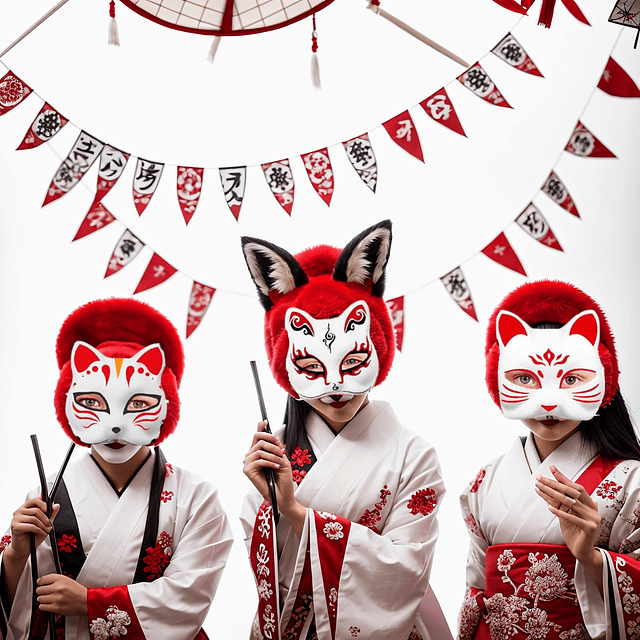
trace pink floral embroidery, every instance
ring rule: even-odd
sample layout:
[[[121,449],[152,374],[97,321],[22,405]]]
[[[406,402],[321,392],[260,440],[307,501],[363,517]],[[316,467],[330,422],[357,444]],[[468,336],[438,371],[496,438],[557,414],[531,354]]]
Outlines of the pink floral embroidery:
[[[147,573],[147,580],[151,581],[161,576],[168,565],[171,559],[172,552],[171,547],[172,537],[167,533],[163,531],[159,536],[155,545],[146,549],[147,553],[143,559],[145,565],[144,572]]]
[[[292,472],[292,478],[295,483],[299,485],[302,481],[306,475],[307,472],[305,470],[293,469]]]
[[[0,543],[0,554],[8,547],[11,542],[11,536],[9,535],[5,535],[1,538]]]
[[[435,497],[436,493],[434,489],[428,488],[420,490],[413,494],[410,501],[408,502],[407,507],[414,516],[420,513],[424,516],[426,516],[433,512],[437,504],[437,501]]]
[[[160,497],[163,503],[167,503],[169,501],[173,499],[174,493],[171,491],[163,491]]]
[[[471,493],[476,493],[486,474],[486,469],[481,469],[478,473],[474,479],[470,484],[471,489],[470,490]]]
[[[607,499],[615,499],[622,487],[613,481],[609,480],[602,483],[600,485],[597,489],[596,494],[601,497]]]
[[[71,553],[73,549],[77,549],[77,540],[74,535],[63,534],[61,538],[57,540],[58,548],[59,546],[60,551],[67,553]]]
[[[458,640],[471,640],[475,635],[476,630],[480,622],[481,616],[481,612],[476,597],[478,593],[482,593],[478,589],[471,587],[467,587],[464,598],[458,617]]]
[[[293,452],[290,460],[292,465],[296,465],[301,467],[305,465],[311,463],[311,459],[309,455],[308,456],[309,451],[306,447],[303,451],[298,445]]]
[[[167,477],[171,474],[173,474],[175,473],[171,464],[170,463],[166,463],[165,473],[165,477]]]
[[[388,489],[386,483],[381,491],[380,489],[380,501],[374,505],[374,509],[370,510],[366,509],[364,513],[358,521],[358,523],[365,526],[378,533],[380,533],[375,525],[381,521],[381,513],[384,507],[387,503],[387,498],[391,493]]]
[[[131,619],[129,615],[126,611],[120,610],[117,606],[113,605],[105,611],[105,618],[98,618],[91,621],[89,629],[95,640],[107,640],[111,637],[120,637],[127,634],[126,626],[131,625]]]

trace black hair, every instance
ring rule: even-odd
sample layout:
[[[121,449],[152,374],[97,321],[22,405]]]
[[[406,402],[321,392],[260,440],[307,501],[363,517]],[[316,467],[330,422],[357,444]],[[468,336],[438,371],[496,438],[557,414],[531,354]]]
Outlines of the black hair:
[[[289,395],[287,401],[284,417],[285,430],[284,433],[284,443],[288,456],[293,452],[298,443],[306,440],[306,420],[309,414],[313,409],[307,402],[296,399]]]

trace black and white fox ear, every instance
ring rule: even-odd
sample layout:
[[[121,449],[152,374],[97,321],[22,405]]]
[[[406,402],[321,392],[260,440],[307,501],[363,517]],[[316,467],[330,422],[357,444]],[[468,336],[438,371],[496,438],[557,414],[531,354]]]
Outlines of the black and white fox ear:
[[[274,305],[269,296],[269,292],[276,291],[281,294],[285,294],[302,285],[308,283],[308,277],[298,262],[290,253],[278,246],[260,239],[245,236],[241,238],[243,253],[252,278],[256,286],[260,302],[267,312]]]
[[[392,225],[391,220],[384,220],[362,232],[347,244],[337,260],[333,275],[334,280],[338,281],[363,283],[368,279],[372,279],[372,295],[380,297],[384,294],[386,269],[389,258],[392,235],[391,229]]]

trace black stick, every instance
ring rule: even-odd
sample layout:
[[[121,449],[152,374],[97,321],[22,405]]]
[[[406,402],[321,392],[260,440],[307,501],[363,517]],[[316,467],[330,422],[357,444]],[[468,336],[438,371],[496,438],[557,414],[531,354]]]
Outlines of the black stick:
[[[65,458],[55,480],[49,495],[52,504],[53,504],[63,476],[72,454],[77,444],[72,443],[69,448]]]
[[[263,395],[256,363],[256,361],[250,361],[260,408],[261,412],[262,420],[267,422],[265,432],[272,434],[269,424]],[[273,468],[265,468],[264,471],[268,486],[274,516],[274,520],[277,526],[279,520],[279,514],[277,502],[275,474]]]

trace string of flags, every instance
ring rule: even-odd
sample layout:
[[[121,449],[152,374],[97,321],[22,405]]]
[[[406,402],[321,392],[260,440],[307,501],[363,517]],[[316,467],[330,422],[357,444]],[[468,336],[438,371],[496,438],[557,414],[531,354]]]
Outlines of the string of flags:
[[[117,183],[132,156],[81,130],[69,153],[62,161],[48,188],[43,206],[63,196],[81,181],[86,173],[97,160],[98,170],[95,197],[73,240],[78,240],[106,227],[117,219],[101,201]],[[376,157],[368,132],[341,143],[357,174],[367,187],[375,192],[378,177]],[[178,166],[176,170],[176,190],[179,207],[186,224],[193,218],[202,191],[206,168]],[[328,146],[300,156],[313,188],[326,204],[330,206],[335,184]],[[17,149],[34,149],[51,139],[70,121],[45,101]],[[134,204],[140,216],[146,210],[164,172],[166,164],[137,158],[132,190]],[[291,216],[294,199],[295,186],[290,159],[261,164],[271,191],[282,208]],[[562,251],[561,245],[539,207],[531,201],[509,226],[514,223],[534,239],[551,249]],[[420,161],[424,161],[420,139],[408,109],[381,124],[393,140],[408,153]],[[476,63],[455,79],[480,98],[496,106],[511,108],[480,63]],[[466,134],[445,87],[418,103],[431,118],[462,136]],[[579,119],[564,150],[580,157],[616,158],[614,154]],[[229,209],[236,220],[239,216],[246,186],[247,166],[218,168],[219,177]],[[610,95],[621,97],[640,97],[640,90],[632,79],[611,56],[597,86]],[[110,256],[104,278],[115,274],[136,258],[146,244],[126,227]],[[455,303],[474,320],[478,321],[470,289],[459,264],[439,279]],[[202,321],[217,289],[193,279],[187,316],[186,337],[190,336]],[[525,269],[506,236],[504,229],[479,252],[498,264],[526,276]],[[492,51],[520,71],[541,77],[541,73],[510,32]],[[9,70],[0,80],[0,117],[21,103],[34,91]],[[139,293],[164,283],[179,271],[160,255],[154,252],[134,292]],[[577,207],[566,186],[553,168],[540,190],[570,214],[580,218]],[[404,333],[404,294],[388,301],[396,332],[398,350],[402,349]]]

